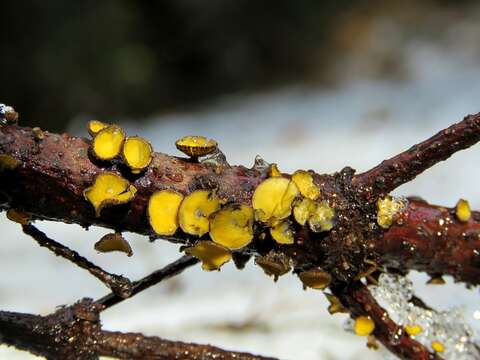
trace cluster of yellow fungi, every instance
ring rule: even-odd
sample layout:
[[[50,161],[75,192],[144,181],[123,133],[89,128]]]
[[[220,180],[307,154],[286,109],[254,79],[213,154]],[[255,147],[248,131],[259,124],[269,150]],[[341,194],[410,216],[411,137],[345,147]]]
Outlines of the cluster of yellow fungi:
[[[398,198],[390,196],[386,196],[385,198],[380,198],[377,202],[377,222],[380,227],[387,229],[391,227],[393,223],[394,216],[405,208],[407,204],[403,198]]]

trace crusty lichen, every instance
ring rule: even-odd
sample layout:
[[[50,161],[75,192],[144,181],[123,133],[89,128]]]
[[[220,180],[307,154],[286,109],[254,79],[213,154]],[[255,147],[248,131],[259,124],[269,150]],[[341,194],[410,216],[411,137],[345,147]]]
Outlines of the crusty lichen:
[[[231,249],[239,249],[248,245],[253,240],[253,229],[254,215],[253,210],[251,207],[241,204],[230,204],[210,216],[210,236],[214,242],[221,245],[226,248]]]
[[[209,216],[220,208],[220,201],[214,192],[207,190],[197,190],[186,196],[182,202],[179,209],[179,224],[181,228],[185,233],[201,237],[209,231]]]
[[[192,247],[185,249],[185,253],[189,255],[194,256],[202,261],[202,269],[208,271],[220,269],[222,265],[231,260],[232,256],[231,252],[227,249],[211,241],[203,240],[199,241]]]
[[[173,190],[161,190],[153,193],[149,200],[147,212],[150,224],[156,234],[166,236],[172,236],[177,230],[179,225],[178,218],[178,214],[181,202],[183,201],[184,197],[181,193]]]

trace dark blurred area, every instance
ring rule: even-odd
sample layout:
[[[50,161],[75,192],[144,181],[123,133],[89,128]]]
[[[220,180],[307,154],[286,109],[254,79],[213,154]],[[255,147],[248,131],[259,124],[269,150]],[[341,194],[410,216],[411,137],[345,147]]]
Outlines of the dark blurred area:
[[[417,13],[427,17],[431,7],[456,10],[470,1],[431,1],[420,4],[412,1],[346,1],[285,0],[257,1],[247,0],[79,1],[50,0],[46,1],[2,1],[0,29],[2,82],[0,101],[14,105],[21,114],[23,124],[41,123],[43,127],[56,131],[64,129],[68,121],[77,116],[92,116],[107,120],[120,116],[142,118],[151,114],[194,105],[219,95],[268,88],[295,82],[329,82],[332,78],[332,64],[359,46],[357,40],[375,14],[391,12],[410,19]],[[395,67],[396,56],[385,57],[386,73]]]

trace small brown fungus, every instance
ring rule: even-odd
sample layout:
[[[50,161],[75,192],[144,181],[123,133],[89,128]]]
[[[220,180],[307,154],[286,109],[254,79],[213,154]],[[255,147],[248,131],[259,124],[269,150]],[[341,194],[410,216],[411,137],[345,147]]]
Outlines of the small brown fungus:
[[[7,218],[12,221],[18,223],[22,225],[26,225],[30,223],[31,219],[30,215],[26,213],[16,209],[8,209],[6,213]]]
[[[32,127],[32,132],[36,141],[40,141],[44,139],[44,133],[41,129],[40,127],[34,127],[33,129]]]
[[[133,252],[130,245],[118,231],[114,233],[110,233],[103,236],[99,241],[95,243],[94,248],[98,251],[104,253],[117,251],[125,253],[127,256],[131,257],[133,254]]]
[[[177,149],[181,151],[190,157],[195,158],[209,154],[215,151],[218,145],[216,141],[212,139],[209,139],[203,136],[186,136],[176,141],[176,145]]]
[[[297,170],[292,176],[292,180],[297,186],[302,196],[311,200],[315,200],[319,197],[320,193],[320,189],[315,183],[312,176],[309,172],[302,170]]]
[[[322,201],[321,203],[317,204],[316,209],[310,217],[308,221],[310,227],[312,231],[317,232],[321,232],[330,231],[334,226],[335,210],[329,206],[328,202]]]
[[[150,198],[147,211],[150,224],[155,233],[159,235],[170,236],[174,234],[177,230],[179,225],[178,220],[178,214],[181,202],[183,201],[184,196],[176,191],[172,190],[161,190],[154,193]]]
[[[122,204],[128,202],[133,199],[137,190],[134,186],[130,184],[127,180],[116,174],[111,172],[104,172],[97,176],[93,185],[84,191],[84,196],[94,207],[97,218],[104,206]]]
[[[253,210],[251,207],[241,204],[230,204],[210,216],[210,238],[216,243],[228,249],[239,249],[248,245],[253,240],[253,229],[254,215]]]
[[[455,212],[457,219],[462,222],[467,222],[470,220],[471,216],[471,211],[470,206],[468,201],[463,199],[460,199],[457,203],[456,205]]]
[[[206,190],[197,190],[186,196],[182,202],[179,209],[179,224],[181,228],[185,233],[201,237],[209,231],[209,216],[220,208],[220,201],[213,191]]]
[[[99,131],[96,135],[93,140],[92,147],[93,152],[96,157],[101,160],[109,160],[113,159],[119,155],[121,151],[125,138],[125,134],[122,128],[114,125],[111,125]]]
[[[441,275],[434,275],[428,280],[426,284],[429,285],[444,285],[445,283],[445,281]]]
[[[0,171],[11,170],[13,170],[17,168],[21,163],[21,162],[12,156],[7,154],[0,154]]]
[[[298,275],[304,286],[314,289],[321,290],[325,289],[329,285],[331,281],[331,275],[324,271],[319,268],[315,268],[317,269],[313,269],[306,271],[300,272]]]
[[[15,109],[11,106],[5,106],[4,109],[4,115],[5,121],[9,124],[16,124],[18,121],[19,117],[19,113],[15,111]]]
[[[337,297],[329,293],[324,292],[324,294],[329,302],[328,312],[332,315],[338,313],[348,313],[348,311],[343,305]]]
[[[255,216],[257,220],[267,223],[267,222],[279,220],[286,218],[291,214],[293,200],[299,195],[299,191],[295,183],[284,177],[277,176],[269,178],[260,183],[253,194],[252,200],[252,204],[255,211]]]
[[[275,281],[277,281],[279,277],[287,273],[291,270],[290,259],[282,253],[278,253],[272,250],[267,255],[263,256],[255,256],[255,264],[261,267],[265,274],[269,276],[273,276]]]
[[[222,265],[231,260],[232,256],[231,252],[227,249],[211,241],[203,240],[198,242],[192,247],[185,249],[185,253],[192,256],[196,257],[202,261],[202,269],[207,271],[218,270]]]
[[[109,126],[109,125],[98,120],[90,120],[87,125],[87,129],[89,134],[93,137],[100,132],[100,131]]]
[[[294,243],[294,233],[291,227],[291,225],[289,221],[281,221],[274,226],[270,228],[270,233],[272,237],[277,243],[281,244],[285,244],[289,245]]]
[[[137,174],[146,168],[151,163],[153,150],[151,144],[146,140],[140,137],[127,137],[123,145],[122,155],[125,162],[131,169],[132,173]]]

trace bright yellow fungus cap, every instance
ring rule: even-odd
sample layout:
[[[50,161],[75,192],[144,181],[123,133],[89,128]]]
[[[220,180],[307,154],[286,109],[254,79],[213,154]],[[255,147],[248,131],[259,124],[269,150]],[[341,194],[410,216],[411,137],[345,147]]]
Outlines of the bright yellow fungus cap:
[[[21,163],[21,162],[12,156],[7,154],[0,154],[0,171],[7,170],[13,170],[17,168]]]
[[[463,222],[467,222],[470,220],[471,216],[471,211],[470,206],[468,201],[463,199],[461,199],[457,202],[456,207],[456,216],[459,221]]]
[[[277,164],[274,163],[270,165],[269,170],[269,175],[270,177],[274,177],[281,176],[282,175],[278,168]]]
[[[423,330],[421,326],[417,324],[413,324],[411,325],[406,325],[405,327],[405,331],[406,331],[408,335],[413,336],[420,334]]]
[[[354,324],[354,331],[356,335],[361,336],[367,336],[371,334],[374,330],[375,328],[375,324],[373,320],[370,317],[366,316],[361,316],[357,318],[356,317]]]
[[[155,233],[159,235],[170,236],[174,234],[178,228],[178,214],[180,205],[184,198],[183,195],[173,190],[161,190],[154,193],[150,198],[147,211],[151,226]]]
[[[433,341],[431,344],[432,349],[436,352],[439,353],[443,353],[445,351],[445,347],[444,346],[441,342],[437,341]]]
[[[320,269],[314,269],[306,271],[297,274],[304,285],[304,286],[319,290],[323,290],[330,284],[331,280],[331,275],[324,271]]]
[[[132,173],[139,173],[149,165],[152,159],[152,154],[153,150],[151,144],[146,140],[140,137],[127,137],[124,143],[122,153],[123,158],[126,163],[131,169]]]
[[[125,137],[123,129],[115,125],[111,125],[103,129],[98,132],[93,140],[92,147],[93,152],[96,157],[101,160],[110,160],[114,158],[120,154]]]
[[[123,237],[120,233],[117,232],[104,235],[99,241],[95,243],[94,248],[98,251],[104,253],[117,251],[125,253],[129,257],[133,255],[133,252],[130,245]]]
[[[293,244],[294,242],[294,233],[290,226],[290,225],[289,221],[283,221],[274,226],[274,227],[270,228],[270,233],[272,237],[277,243],[282,244]]]
[[[90,120],[87,125],[87,129],[89,133],[92,137],[105,128],[109,126],[109,125],[100,121],[96,120]]]
[[[312,231],[316,232],[320,232],[329,231],[333,228],[334,224],[335,210],[331,207],[330,207],[326,201],[322,201],[321,203],[317,204],[315,211],[313,212],[308,221],[310,227]]]
[[[106,172],[100,174],[97,176],[93,185],[84,191],[84,197],[94,206],[96,215],[98,217],[101,211],[104,206],[120,204],[125,203],[133,199],[137,190],[134,186],[130,184],[127,180],[116,174],[111,172]]]
[[[297,186],[301,194],[305,197],[311,200],[315,200],[319,197],[320,193],[320,188],[315,184],[312,176],[309,172],[302,170],[297,170],[292,176],[292,180]]]
[[[185,233],[201,237],[209,231],[209,216],[220,208],[220,201],[215,194],[208,190],[197,190],[186,196],[181,204],[179,210],[179,224],[181,228]]]
[[[296,202],[293,208],[293,212],[294,218],[297,222],[297,223],[301,225],[305,225],[307,221],[315,211],[317,206],[315,202],[307,198],[302,198],[301,200]]]
[[[30,223],[31,217],[30,215],[24,212],[14,209],[8,209],[6,213],[7,218],[12,221],[23,225],[28,225],[26,224]]]
[[[252,241],[253,237],[253,229],[254,215],[253,210],[251,207],[241,204],[231,204],[214,213],[210,217],[210,238],[216,243],[228,249],[239,249],[244,247]]]
[[[406,207],[406,203],[402,199],[394,198],[392,196],[388,196],[383,199],[379,199],[377,202],[377,222],[382,228],[387,229],[392,225],[394,215],[402,210]]]
[[[209,154],[213,152],[217,149],[217,143],[214,139],[209,139],[203,136],[186,136],[176,141],[176,145],[177,149],[181,151],[187,155],[191,157],[196,157],[203,156]]]
[[[296,185],[288,179],[283,177],[272,177],[263,181],[256,189],[253,195],[252,204],[255,211],[255,215],[257,219],[263,222],[268,222],[272,220],[280,220],[288,217],[291,213],[292,204],[294,199],[299,195],[299,191]]]
[[[194,256],[202,261],[202,269],[207,271],[218,270],[222,265],[231,260],[232,256],[231,252],[223,247],[210,241],[203,240],[198,242],[195,246],[185,249],[185,253],[189,255]]]

